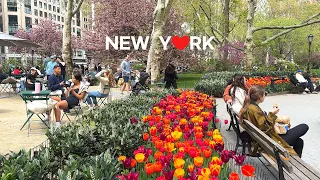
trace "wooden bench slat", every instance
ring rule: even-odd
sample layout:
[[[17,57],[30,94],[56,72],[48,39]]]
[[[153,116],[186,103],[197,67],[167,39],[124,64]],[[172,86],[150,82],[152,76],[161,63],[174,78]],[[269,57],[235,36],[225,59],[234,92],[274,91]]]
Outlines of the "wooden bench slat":
[[[258,128],[250,122],[248,120],[244,120],[244,124],[248,127],[249,131],[251,130],[253,131],[257,131],[258,133],[257,135],[264,141],[272,144],[269,145],[275,147],[276,147],[280,150],[280,154],[282,154],[285,158],[289,158],[289,152],[284,148],[276,142],[271,138],[268,136]]]
[[[291,156],[290,159],[291,164],[293,164],[293,166],[294,166],[308,177],[313,180],[320,180],[320,176],[319,172],[312,167],[306,163],[300,158],[297,156]]]
[[[261,142],[259,143],[266,152],[267,150],[267,154],[273,154],[271,155],[275,156],[273,150],[269,145],[268,147],[268,144],[266,142],[262,141],[262,140],[257,134],[252,131],[247,131],[251,137],[253,137],[257,142]],[[293,171],[292,165],[288,161],[281,159],[283,163],[284,168],[288,170],[289,173],[292,173]]]

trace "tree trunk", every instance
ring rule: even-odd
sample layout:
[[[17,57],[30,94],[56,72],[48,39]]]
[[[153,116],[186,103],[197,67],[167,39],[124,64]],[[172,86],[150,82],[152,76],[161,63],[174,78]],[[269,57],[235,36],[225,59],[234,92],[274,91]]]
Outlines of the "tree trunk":
[[[151,39],[152,39],[150,48],[148,54],[147,67],[146,71],[151,74],[151,83],[154,83],[158,79],[160,72],[160,58],[161,58],[160,54],[162,50],[162,46],[161,42],[159,38],[161,36],[163,36],[164,27],[166,23],[168,15],[169,15],[171,7],[173,0],[158,0],[156,8],[154,14],[153,30],[151,35]]]
[[[253,51],[254,45],[253,38],[254,20],[254,16],[257,3],[257,0],[248,0],[248,6],[247,25],[247,30],[245,42],[244,47],[244,53],[245,59],[244,57],[245,63],[244,61],[245,69],[247,70],[251,70],[252,68],[252,64],[254,60]]]
[[[229,37],[230,29],[229,17],[230,13],[230,0],[224,0],[223,12],[224,22],[224,29],[223,36],[224,34],[223,44],[224,48],[223,55],[223,61],[227,61],[228,57],[228,49],[226,49],[227,47],[228,42],[227,39]]]
[[[70,76],[72,72],[72,65],[73,67],[72,58],[72,48],[71,29],[71,24],[73,9],[73,0],[69,0],[67,6],[67,10],[65,18],[64,26],[63,31],[63,54],[62,56],[66,64],[66,76]]]

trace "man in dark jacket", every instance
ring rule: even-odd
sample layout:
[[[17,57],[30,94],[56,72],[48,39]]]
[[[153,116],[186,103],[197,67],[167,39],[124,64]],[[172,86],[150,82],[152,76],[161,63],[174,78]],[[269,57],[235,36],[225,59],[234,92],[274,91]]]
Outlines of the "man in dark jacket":
[[[48,81],[48,86],[49,90],[54,91],[61,90],[63,95],[64,88],[63,90],[64,85],[64,81],[61,75],[61,69],[59,65],[58,64],[54,66],[54,72],[53,74],[49,76]]]
[[[167,88],[174,87],[172,88],[177,89],[177,85],[176,81],[178,78],[177,74],[175,70],[175,67],[171,64],[170,64],[166,67],[165,71],[165,75],[164,80],[166,84],[165,83],[165,88]]]

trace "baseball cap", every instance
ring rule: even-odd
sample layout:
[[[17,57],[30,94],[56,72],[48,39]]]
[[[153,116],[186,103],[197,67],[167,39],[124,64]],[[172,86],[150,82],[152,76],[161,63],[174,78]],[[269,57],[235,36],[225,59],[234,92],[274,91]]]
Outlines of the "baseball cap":
[[[38,70],[34,67],[32,67],[31,70]]]
[[[303,71],[299,69],[298,72],[302,72]]]
[[[53,55],[49,57],[51,58],[49,59],[52,59],[56,57]]]
[[[60,67],[58,64],[54,66],[53,69]]]

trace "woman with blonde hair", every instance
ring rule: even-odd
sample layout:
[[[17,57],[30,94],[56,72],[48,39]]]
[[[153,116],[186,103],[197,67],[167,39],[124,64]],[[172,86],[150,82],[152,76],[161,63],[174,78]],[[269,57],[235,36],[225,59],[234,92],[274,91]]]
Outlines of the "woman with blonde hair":
[[[95,76],[100,82],[99,89],[99,91],[89,92],[88,91],[88,96],[86,101],[92,108],[94,105],[97,106],[97,102],[96,98],[103,98],[108,96],[111,87],[115,87],[115,80],[113,76],[111,68],[106,70],[103,70],[97,73]],[[101,75],[103,74],[104,76],[102,77]]]
[[[273,106],[273,110],[266,115],[264,111],[257,105],[264,102],[265,96],[266,95],[264,87],[257,85],[253,85],[250,89],[246,97],[242,108],[239,113],[241,122],[244,119],[248,120],[266,134],[285,148],[293,155],[297,155],[301,158],[304,142],[301,138],[309,129],[308,125],[304,124],[301,124],[289,130],[288,130],[286,134],[282,134],[280,135],[275,132],[274,126],[277,119],[276,115],[280,110],[277,104]]]

